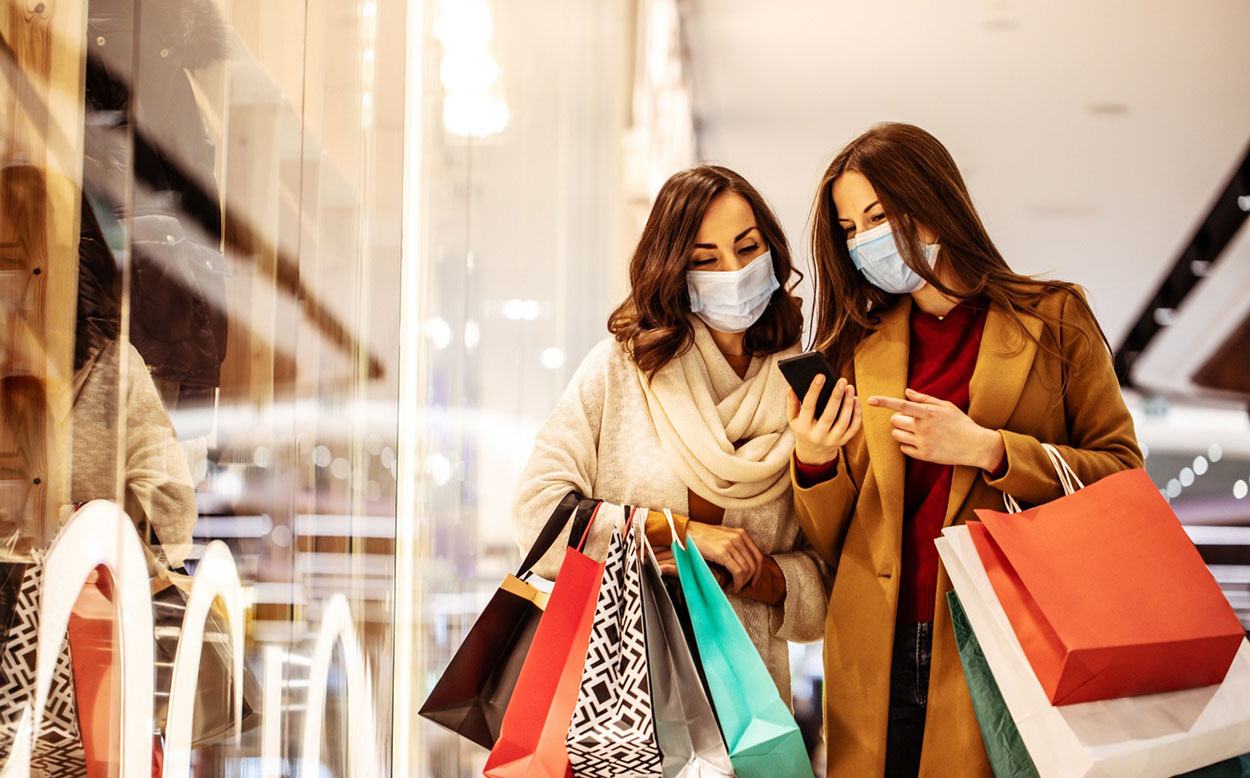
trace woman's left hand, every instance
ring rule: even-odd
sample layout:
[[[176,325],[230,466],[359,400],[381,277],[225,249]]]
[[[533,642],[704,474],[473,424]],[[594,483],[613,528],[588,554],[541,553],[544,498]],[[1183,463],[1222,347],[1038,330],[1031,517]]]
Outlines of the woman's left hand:
[[[870,406],[887,408],[896,411],[891,418],[893,438],[898,442],[903,453],[912,458],[944,465],[969,465],[991,472],[998,468],[1004,455],[1004,444],[998,432],[980,426],[954,404],[907,388],[906,399],[877,396],[871,397],[868,402]]]
[[[669,547],[659,548],[654,550],[655,557],[662,575],[675,577],[678,576],[678,571],[673,553]]]

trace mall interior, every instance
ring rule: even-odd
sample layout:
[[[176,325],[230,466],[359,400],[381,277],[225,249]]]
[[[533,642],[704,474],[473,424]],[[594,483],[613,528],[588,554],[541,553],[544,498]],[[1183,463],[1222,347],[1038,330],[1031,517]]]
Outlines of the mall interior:
[[[881,3],[719,0],[5,0],[0,13],[0,340],[0,536],[4,649],[0,661],[0,760],[36,775],[409,776],[481,775],[488,751],[419,715],[420,706],[496,590],[521,559],[511,511],[534,437],[629,289],[628,262],[659,188],[671,174],[704,161],[731,167],[757,187],[778,215],[803,276],[794,291],[812,317],[811,212],[823,171],[843,144],[883,120],[923,126],[951,150],[989,232],[1014,271],[1081,284],[1106,336],[1147,469],[1245,628],[1250,628],[1250,229],[1250,4],[1236,0],[1187,5],[1150,1],[893,0]],[[820,642],[790,645],[794,716],[809,737],[820,740],[824,672]],[[40,700],[49,700],[38,738],[22,727]],[[198,612],[202,627],[188,631],[182,613]]]

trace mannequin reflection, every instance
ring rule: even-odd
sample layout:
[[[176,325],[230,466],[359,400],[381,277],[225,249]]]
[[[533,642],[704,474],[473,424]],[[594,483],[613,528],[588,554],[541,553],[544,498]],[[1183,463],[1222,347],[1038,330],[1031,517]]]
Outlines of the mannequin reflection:
[[[693,536],[705,558],[722,566],[730,600],[786,701],[790,701],[789,641],[810,642],[822,634],[828,571],[800,538],[787,474],[793,442],[785,417],[786,384],[774,363],[797,350],[802,328],[801,305],[786,289],[795,273],[781,226],[757,190],[730,169],[702,165],[674,176],[661,188],[630,265],[631,291],[607,322],[613,336],[599,343],[586,357],[537,438],[513,509],[520,546],[528,550],[555,505],[570,491],[614,504],[647,507],[646,535],[672,574],[669,525],[660,510],[675,512],[677,537]],[[610,520],[593,523],[587,553],[602,559],[613,528]],[[534,571],[552,579],[560,565],[563,543],[557,543]],[[620,516],[619,511],[602,511],[600,516]]]

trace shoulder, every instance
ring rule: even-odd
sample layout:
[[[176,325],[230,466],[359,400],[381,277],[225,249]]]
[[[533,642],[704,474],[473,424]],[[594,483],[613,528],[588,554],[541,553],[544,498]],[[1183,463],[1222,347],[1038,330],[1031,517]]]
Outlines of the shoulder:
[[[1066,282],[1056,282],[1055,286],[1042,292],[1033,306],[1035,311],[1065,321],[1069,316],[1085,320],[1093,319],[1093,314],[1086,290],[1077,284]]]
[[[1106,352],[1106,338],[1084,288],[1076,284],[1062,283],[1042,294],[1033,307],[1032,312],[1054,339],[1066,359],[1072,362],[1081,362],[1092,354]]]
[[[606,337],[594,345],[582,360],[570,381],[570,388],[583,392],[588,391],[602,393],[608,386],[626,382],[636,382],[637,369],[626,347],[611,337]]]
[[[602,374],[618,371],[624,368],[633,369],[633,361],[624,345],[619,342],[613,337],[604,338],[594,345],[583,359],[578,368],[577,374],[597,373]]]

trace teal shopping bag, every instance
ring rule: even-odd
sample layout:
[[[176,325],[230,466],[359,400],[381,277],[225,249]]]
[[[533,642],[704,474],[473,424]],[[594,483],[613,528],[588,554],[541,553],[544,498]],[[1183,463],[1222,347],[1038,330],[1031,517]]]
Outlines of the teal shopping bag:
[[[739,778],[810,778],[813,774],[809,757],[797,725],[758,652],[692,539],[687,539],[686,543],[674,542],[672,547],[698,650],[733,768]]]

